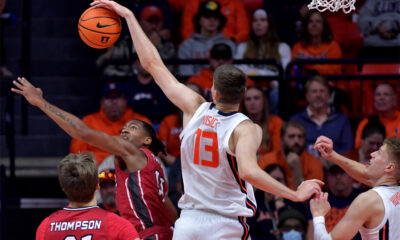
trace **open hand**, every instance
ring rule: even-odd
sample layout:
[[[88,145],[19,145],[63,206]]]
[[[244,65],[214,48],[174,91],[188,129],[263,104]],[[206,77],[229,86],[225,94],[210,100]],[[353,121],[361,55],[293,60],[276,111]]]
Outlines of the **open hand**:
[[[328,201],[328,193],[324,192],[326,193],[323,193],[319,196],[314,197],[310,202],[310,209],[313,217],[324,216],[328,213],[331,208],[331,207]]]
[[[103,7],[111,9],[119,15],[124,18],[125,18],[131,14],[133,13],[127,8],[121,5],[116,2],[109,0],[94,0],[90,5],[93,7]]]
[[[36,88],[26,79],[22,77],[18,77],[16,82],[14,79],[13,84],[14,84],[16,88],[11,88],[11,91],[15,93],[19,94],[25,97],[26,100],[31,104],[35,106],[39,106],[39,105],[43,100],[43,93],[41,89],[40,88]]]
[[[332,156],[333,150],[333,142],[331,139],[324,136],[319,136],[321,137],[318,137],[313,147],[313,149],[317,149],[320,153],[323,158],[330,160]]]
[[[325,183],[320,180],[316,179],[310,179],[312,180],[307,180],[302,182],[297,189],[296,193],[297,199],[295,200],[300,201],[304,201],[311,197],[314,194],[318,196],[321,194],[321,190],[320,185],[322,185]]]

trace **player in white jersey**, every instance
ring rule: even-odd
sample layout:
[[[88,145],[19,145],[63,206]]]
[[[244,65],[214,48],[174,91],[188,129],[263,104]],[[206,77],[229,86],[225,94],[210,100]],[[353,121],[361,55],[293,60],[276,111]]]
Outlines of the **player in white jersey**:
[[[317,139],[314,147],[320,151],[322,157],[332,161],[340,166],[351,176],[357,180],[374,188],[361,194],[355,199],[349,207],[345,215],[337,225],[335,226],[330,234],[327,233],[324,222],[324,215],[330,210],[330,206],[327,200],[327,193],[324,193],[310,201],[310,205],[314,224],[314,240],[321,240],[352,239],[359,230],[363,240],[400,240],[400,188],[399,184],[400,176],[400,138],[392,137],[385,140],[384,143],[378,151],[372,153],[370,162],[366,166],[360,163],[346,158],[333,151],[333,144],[331,139],[322,136]]]
[[[321,181],[317,180],[309,180],[302,183],[296,191],[291,190],[274,179],[258,167],[256,154],[262,138],[261,128],[237,112],[245,90],[246,76],[238,69],[231,65],[224,65],[216,69],[214,73],[214,83],[212,89],[214,104],[206,102],[202,97],[180,82],[171,74],[162,61],[156,49],[141,28],[132,12],[128,9],[115,2],[107,0],[95,0],[91,5],[108,7],[126,19],[136,51],[143,67],[149,72],[166,95],[183,113],[183,126],[181,152],[184,193],[179,205],[183,209],[179,220],[175,223],[174,239],[245,239],[248,235],[248,228],[245,222],[245,217],[252,216],[256,208],[251,184],[262,190],[296,201],[303,201],[307,199],[313,194],[319,194]]]

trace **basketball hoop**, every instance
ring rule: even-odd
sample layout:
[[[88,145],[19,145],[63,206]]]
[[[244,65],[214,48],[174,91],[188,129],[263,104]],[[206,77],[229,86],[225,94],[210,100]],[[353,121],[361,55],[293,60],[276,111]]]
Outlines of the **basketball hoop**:
[[[336,12],[342,9],[344,13],[348,14],[349,13],[354,10],[355,10],[355,6],[354,5],[356,0],[312,0],[312,1],[307,7],[310,9],[316,9],[321,12],[328,10],[332,12]]]

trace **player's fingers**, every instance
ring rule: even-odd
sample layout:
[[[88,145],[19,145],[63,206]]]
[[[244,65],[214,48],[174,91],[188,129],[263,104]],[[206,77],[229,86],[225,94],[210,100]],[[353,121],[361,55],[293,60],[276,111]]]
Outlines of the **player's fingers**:
[[[318,179],[313,179],[309,180],[319,185],[324,185],[324,182]]]
[[[20,89],[24,88],[23,87],[23,85],[18,82],[14,80],[13,83],[14,85]]]
[[[21,79],[20,77],[20,82],[25,86],[30,84],[30,83],[26,78],[22,77]]]
[[[23,95],[23,91],[19,90],[15,88],[11,88],[11,91],[18,94]]]

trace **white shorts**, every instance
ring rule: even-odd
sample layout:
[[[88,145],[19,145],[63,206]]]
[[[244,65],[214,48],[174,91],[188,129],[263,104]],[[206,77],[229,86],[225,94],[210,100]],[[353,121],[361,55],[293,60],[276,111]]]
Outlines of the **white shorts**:
[[[239,217],[236,219],[227,217],[214,213],[207,212],[199,210],[182,210],[180,217],[175,223],[173,235],[173,240],[183,240],[181,239],[190,240],[232,240],[249,239],[249,228],[246,222],[246,217]]]

